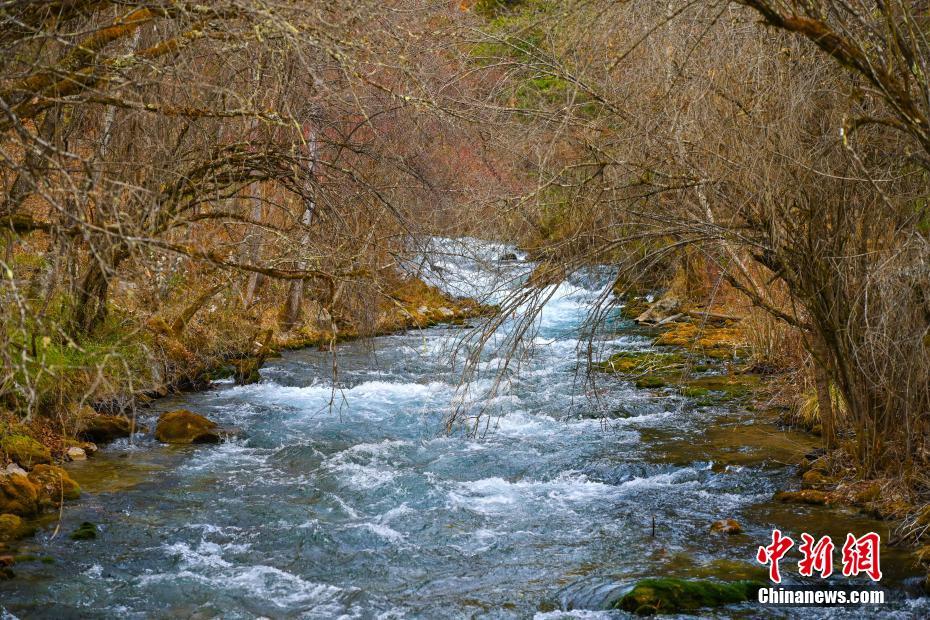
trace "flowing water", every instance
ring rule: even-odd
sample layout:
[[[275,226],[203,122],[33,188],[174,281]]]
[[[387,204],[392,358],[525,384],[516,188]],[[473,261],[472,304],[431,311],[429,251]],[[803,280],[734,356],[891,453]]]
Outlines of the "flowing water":
[[[585,380],[584,318],[610,281],[595,274],[570,278],[556,288],[510,368],[504,368],[506,341],[517,322],[506,323],[483,350],[476,377],[461,386],[462,352],[450,362],[451,345],[468,334],[464,328],[440,327],[346,344],[339,348],[337,381],[333,381],[333,357],[315,350],[291,351],[267,364],[259,384],[241,387],[223,383],[208,391],[161,401],[142,417],[151,426],[159,412],[184,406],[243,432],[221,445],[174,448],[144,438],[113,444],[93,459],[69,467],[86,492],[80,501],[67,504],[58,536],[51,522],[24,551],[48,560],[17,563],[15,580],[0,583],[0,613],[19,617],[312,618],[621,617],[621,612],[602,611],[638,578],[658,575],[730,577],[756,574],[751,562],[776,525],[796,537],[802,530],[843,540],[846,532],[887,531],[887,527],[845,510],[772,504],[772,492],[796,483],[789,464],[814,445],[808,437],[782,430],[766,417],[736,409],[702,407],[669,393],[633,389],[627,382],[603,377],[592,388]],[[425,263],[453,291],[499,299],[529,274],[530,263],[495,260],[509,248],[470,243],[483,261],[434,253]],[[906,556],[884,547],[882,565],[892,601],[872,615],[925,616],[929,609]],[[597,354],[650,347],[650,335],[610,315]],[[458,425],[448,434],[445,424],[453,402],[460,402],[465,387],[464,411],[491,415],[476,436]],[[722,617],[772,617],[772,611],[748,603],[715,612]],[[712,520],[738,518],[746,533],[728,537],[708,533]],[[67,536],[83,520],[100,527],[97,540],[74,542]],[[804,616],[864,616],[860,609],[803,609]],[[497,377],[505,379],[492,397],[481,399]],[[782,567],[796,583],[797,568]]]

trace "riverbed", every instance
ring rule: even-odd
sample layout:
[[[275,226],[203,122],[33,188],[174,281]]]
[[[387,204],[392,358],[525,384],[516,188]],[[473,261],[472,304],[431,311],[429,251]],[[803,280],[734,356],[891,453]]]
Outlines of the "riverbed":
[[[521,317],[507,320],[480,351],[476,344],[481,325],[436,327],[342,344],[336,357],[313,349],[288,352],[265,365],[261,382],[247,387],[218,382],[211,390],[163,399],[139,415],[151,427],[160,412],[185,407],[240,431],[235,438],[216,446],[166,447],[146,435],[114,443],[90,460],[68,466],[85,493],[65,508],[57,536],[53,520],[24,550],[42,560],[19,562],[14,580],[0,583],[0,605],[7,617],[236,618],[496,618],[623,617],[605,609],[639,578],[662,575],[723,578],[758,577],[754,553],[776,526],[797,538],[802,530],[843,541],[846,532],[879,531],[887,541],[887,526],[845,509],[783,505],[770,501],[774,492],[797,484],[792,465],[817,444],[813,437],[781,428],[771,416],[727,405],[702,406],[665,390],[642,390],[614,377],[587,378],[589,313],[611,284],[609,272],[577,274],[545,291],[551,297],[515,351],[509,338]],[[516,250],[490,244],[443,242],[423,264],[447,289],[498,303],[524,281],[534,265],[522,260],[498,260]],[[782,617],[926,616],[930,611],[908,554],[883,546],[882,566],[890,602],[880,609],[782,610]],[[651,347],[652,335],[611,311],[595,335],[594,357]],[[777,617],[749,602],[715,611],[718,617]],[[710,534],[710,523],[722,518],[737,518],[745,532],[734,536]],[[96,540],[75,542],[67,535],[86,520],[99,526]],[[474,375],[462,380],[468,351],[478,356]],[[797,566],[782,564],[790,582],[798,583]],[[452,410],[460,412],[459,423],[447,424]]]

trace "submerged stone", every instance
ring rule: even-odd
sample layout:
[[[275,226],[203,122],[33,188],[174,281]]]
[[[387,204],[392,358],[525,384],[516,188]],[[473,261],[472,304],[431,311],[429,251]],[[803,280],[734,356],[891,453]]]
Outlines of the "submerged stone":
[[[178,444],[219,443],[221,438],[218,425],[205,417],[187,410],[178,410],[161,414],[156,427],[155,435],[158,440],[165,443]]]
[[[13,541],[28,537],[33,535],[35,531],[34,527],[26,524],[19,516],[12,514],[0,514],[0,541],[6,542]]]
[[[632,589],[614,604],[614,608],[640,615],[649,615],[657,613],[678,613],[742,602],[753,599],[763,584],[753,581],[739,581],[727,583],[705,580],[690,580],[675,578],[651,578],[639,581]]]

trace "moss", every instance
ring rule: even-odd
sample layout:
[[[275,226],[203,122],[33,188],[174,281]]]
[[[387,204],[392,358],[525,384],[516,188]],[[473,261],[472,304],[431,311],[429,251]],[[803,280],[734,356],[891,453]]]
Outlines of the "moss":
[[[0,517],[0,541],[4,542],[13,541],[28,537],[33,535],[35,531],[35,527],[27,524],[18,516],[13,514],[2,514]]]
[[[708,396],[711,392],[706,388],[689,386],[685,385],[680,389],[680,393],[684,396],[690,398],[694,398],[701,399]]]
[[[70,536],[71,540],[80,541],[96,539],[98,534],[98,530],[95,524],[88,522],[82,522],[79,527],[74,530]]]
[[[617,609],[638,614],[649,613],[678,613],[742,602],[753,599],[763,584],[753,581],[740,581],[725,583],[706,580],[690,580],[674,578],[653,578],[639,581],[632,589],[613,605]]]
[[[716,359],[728,359],[741,356],[746,352],[747,347],[740,328],[701,326],[687,322],[673,324],[655,340],[655,345],[666,346],[678,346],[684,348],[693,353]]]
[[[0,441],[0,447],[9,457],[9,458],[25,468],[29,468],[36,464],[51,463],[51,455],[49,449],[27,435],[11,434],[3,437]]]
[[[6,513],[23,516],[30,516],[38,513],[37,490],[33,483],[26,476],[18,475],[0,475],[0,513]]]
[[[635,383],[636,387],[642,389],[655,389],[664,387],[668,385],[665,379],[661,377],[653,375],[648,376],[637,379]]]
[[[122,416],[97,414],[88,407],[82,410],[78,417],[78,428],[77,435],[82,439],[97,443],[105,443],[120,438],[130,436],[133,431],[133,421]],[[141,430],[136,427],[136,431]]]
[[[626,351],[611,355],[606,361],[596,363],[592,366],[599,371],[627,374],[635,374],[649,372],[663,372],[684,368],[685,359],[683,355],[676,353],[669,353],[649,351]]]
[[[802,485],[806,488],[813,488],[825,485],[830,480],[820,470],[811,469],[803,474],[802,479]]]
[[[811,489],[806,489],[798,491],[783,491],[775,494],[774,499],[782,502],[789,503],[813,505],[823,505],[828,503],[827,494],[822,491]]]
[[[57,508],[63,500],[74,500],[80,497],[81,491],[79,485],[70,477],[66,471],[59,467],[50,465],[37,465],[28,475],[29,480],[35,485],[37,492],[37,499],[40,508]]]
[[[762,379],[757,375],[747,374],[737,374],[735,375],[714,375],[694,378],[686,380],[681,387],[681,393],[686,396],[698,398],[709,404],[714,404],[731,401],[744,401],[751,397],[759,387]]]
[[[158,440],[166,443],[179,444],[216,443],[220,442],[220,436],[217,430],[219,426],[214,422],[200,415],[187,410],[177,410],[163,414],[159,419],[156,428],[155,435]]]

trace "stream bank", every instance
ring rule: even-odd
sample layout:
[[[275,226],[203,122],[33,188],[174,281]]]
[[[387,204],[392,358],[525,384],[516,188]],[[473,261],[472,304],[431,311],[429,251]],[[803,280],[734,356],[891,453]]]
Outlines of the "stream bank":
[[[61,531],[70,532],[86,521],[99,528],[95,540],[72,541],[43,529],[22,552],[54,562],[30,561],[16,565],[17,579],[0,584],[4,609],[20,617],[87,615],[134,617],[512,617],[623,617],[624,612],[608,610],[640,578],[667,576],[694,578],[756,577],[755,552],[777,526],[796,538],[802,530],[839,539],[847,532],[887,531],[887,525],[848,509],[784,504],[771,498],[795,480],[794,464],[815,446],[816,438],[781,427],[775,415],[752,412],[739,402],[706,402],[668,388],[637,389],[632,379],[602,377],[587,398],[582,392],[586,363],[584,319],[610,283],[609,273],[575,274],[556,286],[518,360],[520,372],[509,372],[494,398],[482,398],[502,371],[508,354],[499,348],[513,324],[505,324],[481,352],[477,372],[462,392],[460,359],[449,367],[454,345],[476,346],[465,329],[443,326],[345,343],[340,347],[338,381],[333,381],[331,355],[314,349],[286,351],[262,368],[260,383],[238,387],[226,379],[208,391],[165,397],[140,417],[150,428],[161,411],[186,408],[243,431],[239,438],[214,446],[167,447],[145,437],[133,443],[121,439],[93,459],[68,465],[69,474],[85,489],[81,499],[66,506]],[[530,263],[497,263],[505,248],[481,245],[470,258],[446,253],[435,259],[454,291],[494,303],[529,275]],[[878,612],[908,617],[929,610],[908,554],[883,547],[882,566],[892,601]],[[600,336],[602,360],[654,351],[652,331],[634,325],[617,313]],[[491,413],[489,431],[477,437],[466,429],[444,432],[450,403],[458,396],[468,414]],[[748,602],[718,609],[719,617],[753,617],[760,609]],[[733,518],[743,532],[731,535],[710,532],[714,521]],[[805,609],[805,617],[840,616],[847,611]],[[791,582],[804,581],[786,565]]]

